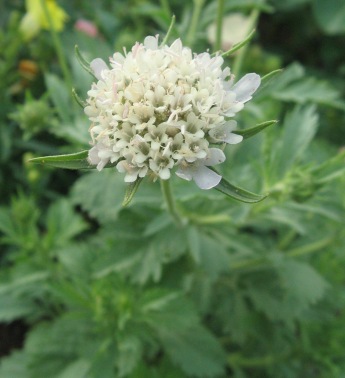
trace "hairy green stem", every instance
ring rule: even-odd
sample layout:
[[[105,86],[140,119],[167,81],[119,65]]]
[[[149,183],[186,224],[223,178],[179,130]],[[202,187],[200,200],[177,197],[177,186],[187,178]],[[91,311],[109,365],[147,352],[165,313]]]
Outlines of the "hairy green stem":
[[[241,49],[236,57],[235,56],[234,62],[232,68],[232,72],[235,76],[236,77],[240,74],[242,67],[243,61],[248,48],[248,44]],[[260,12],[258,9],[254,9],[251,14],[250,17],[249,30],[255,29]]]
[[[201,11],[205,0],[194,0],[194,5],[193,12],[189,29],[187,34],[186,41],[187,45],[192,48],[194,41],[198,23],[200,18]]]
[[[161,188],[164,199],[166,203],[168,212],[170,213],[174,220],[176,224],[176,225],[181,226],[183,225],[183,222],[176,208],[175,200],[174,199],[170,184],[170,180],[160,180],[161,184]]]
[[[45,0],[41,0],[41,4],[44,12],[49,24],[49,29],[60,66],[66,83],[69,88],[72,88],[72,81],[70,72],[64,55],[61,41],[55,28],[53,24],[51,16],[47,7],[46,2]]]
[[[217,51],[221,49],[222,43],[222,30],[223,22],[224,4],[224,0],[218,0],[217,18],[216,21],[216,36],[215,40],[214,51]]]

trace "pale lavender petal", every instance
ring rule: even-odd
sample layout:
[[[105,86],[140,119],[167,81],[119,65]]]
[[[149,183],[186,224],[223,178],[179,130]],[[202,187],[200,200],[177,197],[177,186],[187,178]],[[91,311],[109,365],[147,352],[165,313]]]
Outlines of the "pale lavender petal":
[[[227,129],[227,130],[231,132],[231,131],[235,130],[237,126],[237,122],[235,120],[231,120],[227,122],[223,125],[221,125]]]
[[[198,187],[205,190],[210,189],[218,185],[221,180],[222,176],[221,176],[215,172],[208,168],[204,166],[200,166],[193,174],[193,178]]]
[[[231,132],[235,129],[237,125],[237,121],[230,121],[226,123],[215,127],[209,131],[209,136],[216,141],[221,141],[226,142],[232,144],[234,144],[228,141],[229,137],[229,136],[233,134]],[[237,142],[234,143],[239,143],[242,139]]]
[[[230,133],[230,135],[229,133],[223,141],[229,144],[236,144],[240,143],[243,139],[243,136],[238,134]]]
[[[203,164],[207,166],[211,166],[219,164],[225,161],[226,159],[224,152],[222,150],[215,148],[210,148],[209,151],[208,157],[204,160]]]
[[[236,94],[236,100],[244,103],[248,101],[252,98],[252,95],[257,89],[260,86],[261,80],[260,76],[254,73],[251,73],[247,74],[242,78],[234,85],[232,89]]]
[[[106,63],[100,58],[95,58],[97,59],[92,60],[90,64],[90,66],[93,71],[95,76],[98,80],[102,80],[101,72],[104,70],[109,70],[109,69]]]

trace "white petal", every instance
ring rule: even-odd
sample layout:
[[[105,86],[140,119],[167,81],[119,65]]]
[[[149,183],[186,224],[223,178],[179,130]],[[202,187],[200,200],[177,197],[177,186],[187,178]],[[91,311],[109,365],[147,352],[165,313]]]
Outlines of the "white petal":
[[[225,142],[229,144],[237,144],[241,142],[243,139],[243,137],[244,136],[232,133],[231,133],[224,139],[224,143]]]
[[[175,172],[177,176],[188,181],[191,181],[193,177],[192,172],[192,170],[187,168],[183,168],[179,167],[177,171]]]
[[[102,80],[101,72],[104,70],[109,70],[109,69],[106,63],[100,58],[95,58],[97,59],[92,60],[90,64],[90,66],[93,71],[95,76],[98,80]]]
[[[128,172],[125,176],[124,181],[129,183],[132,182],[136,181],[138,174],[138,172],[136,171],[132,172]]]
[[[88,160],[90,164],[95,165],[99,163],[101,159],[99,158],[98,153],[98,149],[97,145],[96,145],[89,150],[88,155]]]
[[[101,161],[100,161],[97,166],[97,170],[100,171],[104,168],[107,163],[107,161],[103,161],[105,160]]]
[[[252,98],[252,95],[257,89],[260,86],[261,80],[260,76],[254,73],[251,73],[247,74],[242,78],[234,85],[232,89],[236,94],[236,100],[242,102],[246,102]]]
[[[170,49],[171,50],[176,53],[179,54],[181,54],[182,50],[182,43],[180,38],[177,39],[171,44]]]
[[[166,180],[170,178],[170,170],[167,168],[163,168],[165,169],[161,169],[159,173],[160,178],[164,180]]]
[[[221,180],[222,176],[219,175],[215,172],[204,166],[200,166],[198,170],[194,173],[193,178],[196,183],[199,187],[200,188],[205,190],[210,189],[218,185]]]
[[[225,155],[222,150],[215,148],[210,148],[209,150],[208,157],[204,160],[203,164],[207,166],[211,166],[219,164],[225,161],[226,159]]]
[[[156,50],[158,49],[158,38],[156,37],[151,36],[147,36],[144,41],[144,45],[147,49]]]

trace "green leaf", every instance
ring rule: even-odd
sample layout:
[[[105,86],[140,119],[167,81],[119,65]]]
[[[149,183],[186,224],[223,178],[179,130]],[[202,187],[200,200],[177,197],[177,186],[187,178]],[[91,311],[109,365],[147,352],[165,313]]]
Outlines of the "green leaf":
[[[88,149],[80,152],[71,154],[48,156],[34,158],[29,160],[29,162],[38,163],[50,166],[59,168],[72,169],[93,169],[97,167],[94,165],[90,165],[87,159],[88,155]]]
[[[141,183],[143,179],[141,178],[137,178],[136,181],[133,182],[128,184],[126,190],[124,198],[122,204],[124,207],[128,205],[129,205],[138,189],[138,188]]]
[[[57,75],[46,73],[44,77],[45,77],[45,82],[48,89],[48,92],[51,99],[61,120],[66,124],[72,123],[73,115],[73,110],[71,106],[70,99],[70,90],[62,79],[60,79]]]
[[[11,322],[17,319],[22,319],[28,317],[34,313],[35,313],[36,309],[31,300],[31,298],[20,296],[15,296],[12,292],[8,295],[0,295],[0,322]]]
[[[259,202],[261,201],[267,197],[267,195],[259,195],[238,187],[230,183],[226,180],[222,178],[219,184],[215,187],[213,188],[232,198],[239,201],[247,203],[254,203]]]
[[[233,133],[240,135],[242,135],[244,139],[250,138],[251,137],[262,131],[268,127],[277,123],[279,121],[275,120],[271,120],[259,124],[251,128],[246,129],[242,130],[234,130]]]
[[[85,359],[79,359],[67,365],[65,369],[56,377],[58,378],[85,378],[90,368],[90,361],[89,361]]]
[[[82,176],[75,184],[72,190],[72,200],[74,204],[80,205],[83,210],[89,213],[90,216],[96,218],[101,223],[106,223],[117,218],[119,212],[122,208],[122,201],[125,191],[125,184],[122,177],[110,171],[103,171],[101,172],[91,172]]]
[[[318,124],[318,114],[316,113],[316,109],[314,105],[307,106],[296,106],[293,111],[288,114],[284,122],[282,134],[275,145],[275,152],[272,158],[272,163],[277,177],[283,177],[286,173],[301,156],[304,152],[313,138],[316,132]]]
[[[118,373],[119,377],[123,377],[127,376],[135,369],[139,362],[141,357],[142,351],[142,344],[137,336],[127,335],[125,337],[119,340],[118,345],[118,356],[117,361]]]
[[[325,33],[332,35],[341,34],[345,33],[345,2],[342,0],[314,0],[312,3],[312,8],[317,24],[322,28]]]
[[[47,232],[44,238],[49,241],[51,245],[59,246],[60,247],[65,245],[69,242],[75,237],[82,232],[86,230],[87,226],[83,219],[80,215],[76,214],[71,203],[67,199],[63,199],[56,202],[49,208],[46,221],[47,228]]]
[[[28,378],[31,376],[28,371],[28,358],[27,354],[23,351],[15,351],[9,356],[4,357],[1,359],[0,372],[0,378]]]
[[[69,154],[58,155],[52,156],[47,156],[34,158],[29,160],[29,162],[42,164],[58,168],[71,169],[96,169],[96,165],[91,165],[88,161],[87,156],[88,158],[88,149],[80,152]],[[103,168],[109,168],[114,167],[117,163],[109,163]]]
[[[169,294],[163,294],[160,300],[154,299],[155,306],[149,305],[145,305],[145,320],[152,329],[156,332],[161,343],[166,352],[173,362],[189,375],[199,377],[211,377],[221,375],[223,371],[225,360],[224,352],[216,338],[204,327],[200,323],[198,319],[198,315],[192,303],[184,297],[176,296],[174,292]]]
[[[310,102],[315,102],[319,104],[324,105],[331,106],[340,109],[345,110],[345,107],[342,101],[340,100],[341,96],[338,90],[329,83],[328,82],[310,77],[311,78],[305,78],[295,81],[284,88],[284,90],[279,90],[274,92],[273,96],[279,100],[288,101],[294,102],[302,104]]]

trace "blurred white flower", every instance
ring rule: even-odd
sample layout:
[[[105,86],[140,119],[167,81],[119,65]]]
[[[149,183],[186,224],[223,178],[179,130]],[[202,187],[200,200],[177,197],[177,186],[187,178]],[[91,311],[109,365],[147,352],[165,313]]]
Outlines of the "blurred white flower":
[[[195,54],[178,39],[170,45],[158,46],[158,37],[148,36],[142,44],[136,43],[128,53],[121,54],[117,52],[109,59],[109,67],[100,57],[91,62],[91,67],[97,80],[88,92],[87,105],[84,110],[91,122],[90,132],[93,146],[90,150],[89,161],[100,170],[108,163],[116,163],[118,171],[126,173],[125,182],[131,182],[148,174],[155,179],[169,179],[173,168],[177,167],[177,176],[189,180],[193,179],[202,189],[208,189],[217,185],[222,177],[207,167],[225,161],[225,156],[221,150],[211,148],[210,144],[225,142],[231,144],[239,143],[243,138],[231,132],[236,128],[236,121],[227,121],[225,117],[231,117],[241,110],[260,84],[260,77],[254,73],[246,75],[235,84],[229,68],[222,69],[223,58],[218,55],[212,57],[209,53]]]

